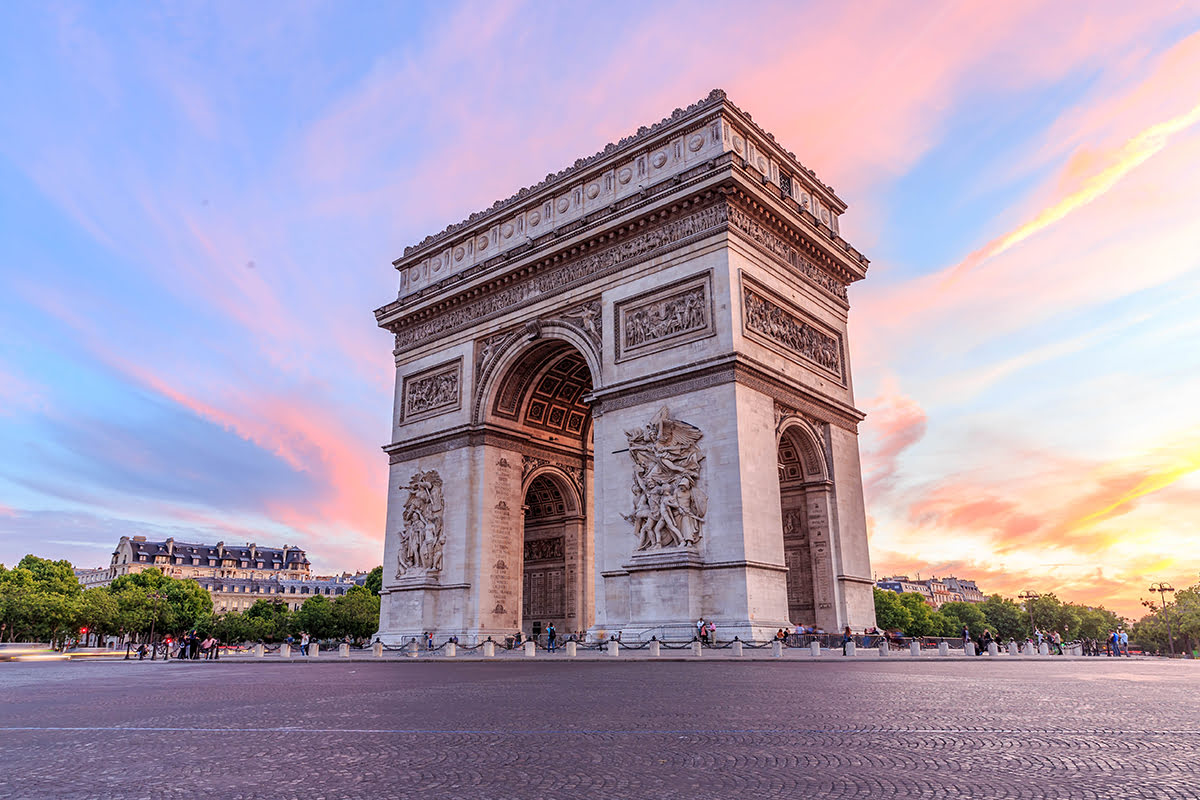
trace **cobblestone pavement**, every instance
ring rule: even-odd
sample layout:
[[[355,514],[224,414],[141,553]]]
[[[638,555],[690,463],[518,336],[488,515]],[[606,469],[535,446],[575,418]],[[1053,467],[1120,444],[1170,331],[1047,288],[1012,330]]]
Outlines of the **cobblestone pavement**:
[[[376,663],[329,660],[315,663],[0,663],[0,798],[27,798],[532,798],[575,796],[610,798],[806,798],[957,797],[990,798],[1200,798],[1200,664],[1180,661],[906,662],[604,662]]]

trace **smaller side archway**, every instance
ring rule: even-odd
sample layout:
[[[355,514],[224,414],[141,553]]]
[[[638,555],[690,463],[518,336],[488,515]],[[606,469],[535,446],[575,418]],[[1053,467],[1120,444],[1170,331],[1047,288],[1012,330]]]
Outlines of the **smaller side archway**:
[[[789,620],[795,625],[827,627],[835,624],[828,511],[830,484],[827,467],[820,443],[808,425],[798,418],[781,424],[778,445],[778,457],[784,563],[788,570],[786,583]]]

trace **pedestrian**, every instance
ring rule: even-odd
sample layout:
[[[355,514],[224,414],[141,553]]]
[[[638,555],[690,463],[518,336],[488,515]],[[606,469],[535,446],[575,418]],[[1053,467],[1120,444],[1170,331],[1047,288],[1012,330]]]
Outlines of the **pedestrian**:
[[[294,637],[290,634],[288,634],[285,640],[287,646],[289,651],[289,653],[294,644]]]
[[[714,622],[710,620],[707,624],[707,632],[708,642],[710,646],[716,646],[716,627]]]
[[[844,630],[842,646],[843,648],[843,655],[848,654],[848,646],[854,640],[850,626],[846,626]]]
[[[310,637],[308,633],[302,631],[300,642],[300,650],[302,656],[308,656],[308,652]]]
[[[556,652],[556,647],[557,631],[552,622],[547,627],[547,639],[549,652]]]
[[[144,659],[148,651],[146,643],[142,643],[138,648],[138,661],[144,660]]]
[[[431,651],[434,650],[434,638],[432,632],[426,632],[425,636],[426,638],[426,644],[427,650]]]
[[[204,656],[204,660],[211,660],[212,656],[212,637],[208,636],[202,641],[201,650]]]
[[[707,629],[705,621],[702,616],[696,623],[697,633],[697,637],[701,642],[706,642]]]
[[[213,660],[219,660],[220,652],[220,639],[213,635],[212,640],[212,646]]]
[[[1126,657],[1130,657],[1128,643],[1128,633],[1123,629],[1118,629],[1119,642],[1119,653]]]
[[[961,634],[963,646],[965,651],[967,643],[970,641],[970,636],[969,627],[964,624],[962,628]]]

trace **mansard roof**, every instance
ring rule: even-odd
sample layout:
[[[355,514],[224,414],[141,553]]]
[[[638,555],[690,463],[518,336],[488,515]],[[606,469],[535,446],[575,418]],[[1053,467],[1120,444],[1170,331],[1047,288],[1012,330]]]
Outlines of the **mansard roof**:
[[[228,546],[220,542],[214,545],[169,540],[165,541],[149,541],[139,538],[129,539],[130,549],[135,556],[144,555],[152,557],[169,555],[195,557],[207,559],[230,558],[238,560],[249,560],[277,563],[283,566],[309,564],[304,550],[297,548],[278,548],[251,546]]]

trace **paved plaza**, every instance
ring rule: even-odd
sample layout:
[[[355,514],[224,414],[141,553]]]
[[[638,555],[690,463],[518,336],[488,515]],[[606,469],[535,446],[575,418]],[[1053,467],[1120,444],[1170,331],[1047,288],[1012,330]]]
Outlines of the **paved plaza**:
[[[197,663],[0,663],[0,798],[540,798],[544,797],[671,798],[763,797],[1192,798],[1200,797],[1200,705],[1194,661],[1032,661],[586,662],[352,662],[331,660],[314,662]]]

